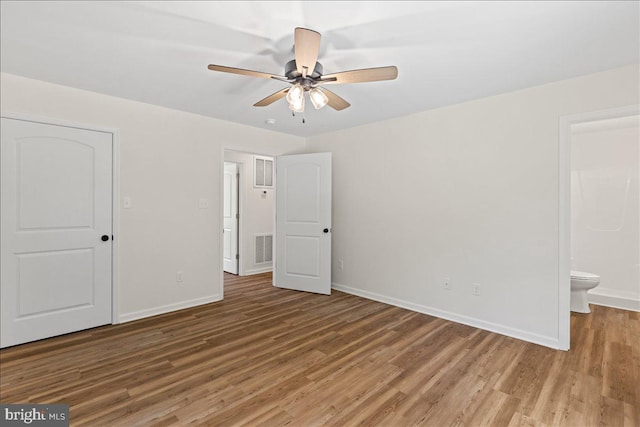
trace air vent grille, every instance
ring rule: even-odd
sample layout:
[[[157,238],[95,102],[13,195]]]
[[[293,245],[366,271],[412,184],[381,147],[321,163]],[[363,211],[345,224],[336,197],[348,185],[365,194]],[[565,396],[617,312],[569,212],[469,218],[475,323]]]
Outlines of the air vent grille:
[[[273,250],[272,246],[273,242],[273,235],[255,235],[255,264],[268,263],[272,262],[272,258]]]

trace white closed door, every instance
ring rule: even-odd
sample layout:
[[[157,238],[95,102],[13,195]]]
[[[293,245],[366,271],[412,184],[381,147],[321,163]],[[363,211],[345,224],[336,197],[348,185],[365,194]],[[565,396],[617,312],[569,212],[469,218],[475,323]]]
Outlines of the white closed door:
[[[1,122],[1,241],[0,245],[1,281],[1,317],[0,346],[5,347],[111,323],[112,314],[112,134],[108,133],[2,117]]]
[[[331,153],[315,153],[299,155],[281,156],[276,159],[276,259],[274,278],[274,286],[290,289],[325,294],[331,294]]]
[[[234,274],[238,274],[238,191],[238,169],[236,163],[229,162],[225,162],[224,165],[223,223],[223,267],[224,271]]]

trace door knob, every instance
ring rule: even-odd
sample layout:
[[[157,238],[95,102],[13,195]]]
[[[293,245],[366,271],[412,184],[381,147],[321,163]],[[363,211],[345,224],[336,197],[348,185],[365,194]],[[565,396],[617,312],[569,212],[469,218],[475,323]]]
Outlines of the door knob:
[[[106,242],[107,241],[109,240],[109,236],[107,235],[102,235],[101,238],[101,240]]]
[[[329,229],[328,228],[324,228],[323,232],[326,233],[330,232],[329,231]]]

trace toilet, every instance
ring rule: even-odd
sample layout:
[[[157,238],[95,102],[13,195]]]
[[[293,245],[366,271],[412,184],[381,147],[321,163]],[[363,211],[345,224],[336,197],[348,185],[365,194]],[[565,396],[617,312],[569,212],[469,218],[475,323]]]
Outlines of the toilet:
[[[596,287],[600,281],[600,276],[590,273],[578,271],[570,271],[571,290],[570,307],[571,311],[581,313],[591,313],[589,306],[588,301],[587,291]]]

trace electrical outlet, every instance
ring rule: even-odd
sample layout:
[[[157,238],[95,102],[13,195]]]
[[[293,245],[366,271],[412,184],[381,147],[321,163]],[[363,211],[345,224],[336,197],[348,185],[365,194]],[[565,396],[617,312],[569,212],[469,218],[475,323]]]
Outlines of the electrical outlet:
[[[472,286],[472,295],[476,296],[480,296],[481,294],[481,288],[480,284],[476,283],[473,283]]]
[[[451,290],[452,288],[452,286],[450,278],[443,278],[442,281],[442,287],[446,290]]]
[[[183,282],[183,272],[181,271],[177,271],[176,274],[176,282],[180,283]]]
[[[200,197],[198,207],[199,205],[199,209],[208,209],[209,205],[209,200],[206,198],[201,198]]]
[[[344,268],[344,263],[342,259],[339,259],[337,263],[338,265],[338,269],[341,270]]]

